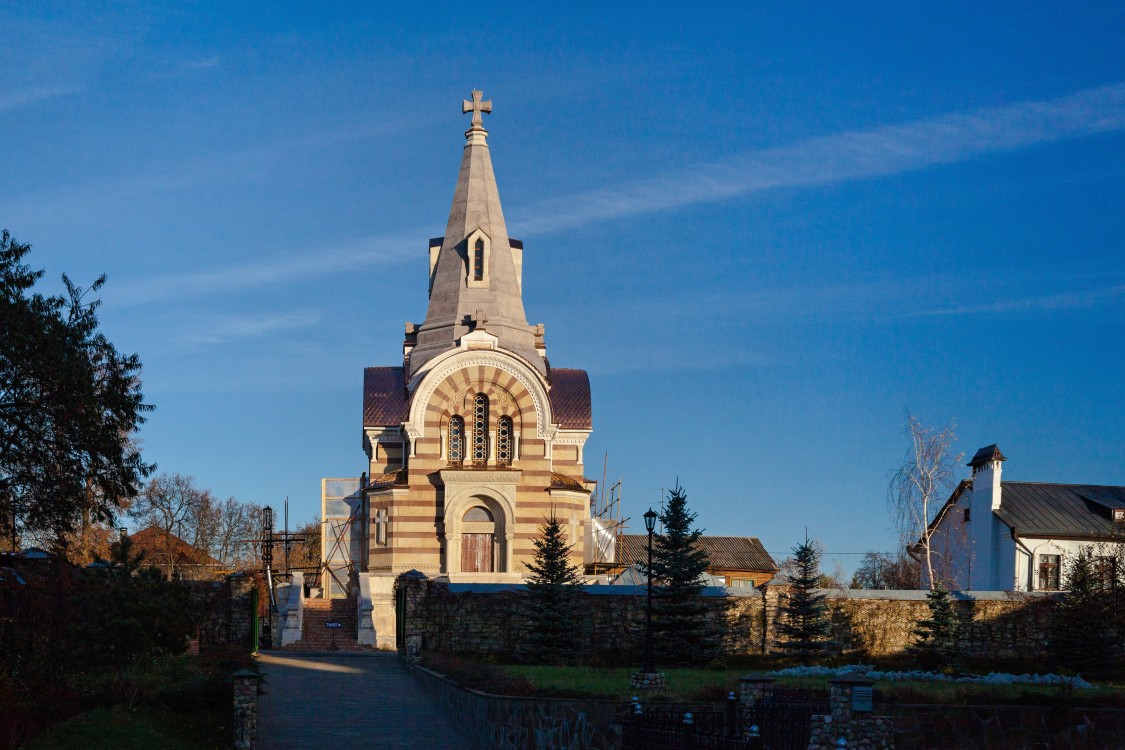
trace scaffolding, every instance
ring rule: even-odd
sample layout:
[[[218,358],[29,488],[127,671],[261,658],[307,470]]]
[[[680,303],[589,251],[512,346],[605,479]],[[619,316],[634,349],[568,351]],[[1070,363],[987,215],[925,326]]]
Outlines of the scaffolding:
[[[324,478],[322,482],[322,569],[323,597],[328,598],[343,598],[356,593],[358,586],[358,575],[365,567],[365,533],[366,511],[362,488],[364,483],[362,478]]]
[[[603,476],[591,498],[591,517],[585,545],[585,561],[587,572],[596,575],[611,571],[616,566],[616,550],[619,537],[625,528],[628,519],[621,519],[622,481],[619,479],[610,486],[607,482],[608,452],[603,462]]]

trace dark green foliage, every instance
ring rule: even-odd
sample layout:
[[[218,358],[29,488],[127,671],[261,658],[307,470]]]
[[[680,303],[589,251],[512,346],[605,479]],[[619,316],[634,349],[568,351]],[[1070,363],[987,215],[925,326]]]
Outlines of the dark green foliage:
[[[189,589],[180,582],[166,580],[157,568],[140,568],[140,556],[133,554],[130,538],[124,537],[113,545],[113,558],[106,566],[85,571],[80,600],[81,616],[75,620],[72,648],[85,663],[121,669],[129,667],[138,660],[162,654],[181,654],[186,647],[189,636],[194,632],[196,615]]]
[[[1052,618],[1049,654],[1057,668],[1080,673],[1086,676],[1097,676],[1111,673],[1121,658],[1120,647],[1115,638],[1113,582],[1106,580],[1090,547],[1084,547],[1067,563],[1064,574],[1064,586],[1066,593],[1057,604]]]
[[[535,663],[559,665],[574,662],[582,630],[581,601],[583,581],[579,569],[571,564],[569,556],[572,546],[565,543],[565,530],[553,513],[542,528],[540,536],[534,542],[536,551],[533,561],[525,564],[531,574],[527,579],[529,628],[527,634],[528,658]]]
[[[31,247],[11,240],[7,230],[0,233],[0,536],[10,544],[21,530],[60,537],[72,530],[83,513],[95,521],[110,519],[125,499],[136,497],[142,478],[150,472],[130,438],[151,406],[143,403],[139,379],[141,364],[135,355],[122,355],[98,330],[97,301],[86,300],[87,293],[97,292],[104,283],[104,275],[85,291],[63,276],[67,295],[45,296],[30,291],[43,274],[21,262]]]
[[[685,490],[677,482],[660,517],[664,533],[654,535],[651,576],[654,584],[653,601],[653,633],[654,655],[657,666],[668,664],[706,663],[717,654],[721,641],[710,622],[708,603],[700,596],[704,585],[703,575],[710,566],[710,559],[698,543],[703,531],[693,527],[697,516],[688,510]],[[640,568],[647,574],[646,565]]]
[[[913,632],[917,640],[910,650],[919,660],[924,668],[947,666],[957,653],[959,645],[961,629],[961,621],[953,606],[949,593],[944,587],[938,584],[927,593],[929,617],[919,621]]]
[[[806,537],[804,543],[792,549],[795,557],[794,572],[790,577],[790,593],[782,608],[782,616],[778,626],[782,649],[788,654],[805,659],[817,658],[825,654],[830,647],[829,634],[830,626],[825,595],[816,591],[820,580],[819,563],[820,554],[815,544]]]

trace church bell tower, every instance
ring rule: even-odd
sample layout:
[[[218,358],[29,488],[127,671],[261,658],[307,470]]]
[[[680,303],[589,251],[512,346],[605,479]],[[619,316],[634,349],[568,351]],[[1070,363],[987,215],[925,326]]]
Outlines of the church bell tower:
[[[353,559],[347,565],[352,584],[339,575],[331,596],[351,596],[353,588],[372,592],[379,641],[386,637],[386,602],[398,574],[412,570],[454,582],[517,582],[523,579],[543,523],[552,513],[568,528],[574,564],[582,565],[593,482],[584,478],[584,445],[592,430],[590,385],[586,371],[553,367],[546,357],[543,326],[528,324],[522,294],[524,243],[508,236],[482,115],[492,113],[492,103],[475,90],[461,111],[472,114],[444,234],[426,245],[429,274],[427,311],[422,323],[406,323],[401,365],[370,367],[364,370],[362,421],[367,473],[344,510],[350,509]],[[326,509],[325,557],[340,538],[333,539]],[[528,254],[528,273],[535,273],[535,254]]]

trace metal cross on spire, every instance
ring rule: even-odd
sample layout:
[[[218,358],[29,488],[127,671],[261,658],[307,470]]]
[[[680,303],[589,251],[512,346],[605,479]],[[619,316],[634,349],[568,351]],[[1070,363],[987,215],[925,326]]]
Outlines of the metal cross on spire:
[[[483,92],[478,90],[471,91],[472,101],[463,100],[463,113],[473,112],[471,123],[471,129],[483,129],[482,113],[491,113],[492,109],[492,100],[482,101]]]

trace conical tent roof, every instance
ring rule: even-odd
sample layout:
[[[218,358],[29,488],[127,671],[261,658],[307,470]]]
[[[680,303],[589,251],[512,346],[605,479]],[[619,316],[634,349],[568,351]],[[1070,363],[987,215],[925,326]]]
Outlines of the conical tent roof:
[[[435,356],[456,346],[459,338],[475,328],[481,328],[498,337],[499,346],[521,356],[542,373],[546,371],[544,359],[536,350],[534,332],[527,322],[515,261],[506,227],[487,142],[487,133],[481,125],[479,113],[491,111],[491,102],[480,102],[480,92],[473,92],[474,102],[465,102],[465,111],[474,110],[473,126],[466,132],[466,142],[445,234],[433,271],[429,303],[425,320],[417,332],[417,342],[410,355],[410,377]],[[474,249],[469,247],[471,237],[476,245],[479,229],[488,245],[484,278],[476,281],[471,268]]]

